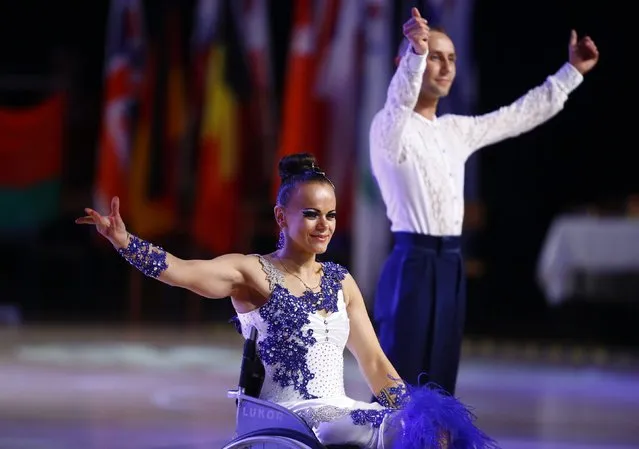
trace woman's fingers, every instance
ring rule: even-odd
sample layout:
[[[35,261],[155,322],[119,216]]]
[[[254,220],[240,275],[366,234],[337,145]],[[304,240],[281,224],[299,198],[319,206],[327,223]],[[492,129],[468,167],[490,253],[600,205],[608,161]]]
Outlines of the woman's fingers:
[[[93,217],[89,216],[85,216],[83,217],[77,218],[75,221],[76,224],[84,224],[95,225],[95,223]]]

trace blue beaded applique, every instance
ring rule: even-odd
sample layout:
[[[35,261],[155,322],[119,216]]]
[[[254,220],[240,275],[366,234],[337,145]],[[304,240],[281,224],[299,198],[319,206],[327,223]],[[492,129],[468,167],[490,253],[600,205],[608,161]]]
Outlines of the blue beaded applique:
[[[319,293],[307,292],[298,298],[279,283],[274,284],[269,301],[259,309],[259,314],[268,325],[266,336],[259,344],[259,354],[263,363],[274,367],[273,380],[283,387],[291,386],[300,393],[303,399],[313,399],[318,398],[308,392],[308,384],[314,377],[308,366],[306,359],[309,347],[316,343],[312,329],[303,330],[303,326],[310,324],[309,315],[321,310],[325,310],[330,313],[338,311],[337,301],[342,281],[348,272],[345,268],[332,262],[322,263],[323,274],[320,284],[321,288]]]
[[[133,235],[130,235],[130,240],[126,248],[122,248],[118,249],[118,253],[134,267],[140,271],[145,275],[154,278],[158,278],[168,267],[166,260],[167,255],[165,250]]]
[[[379,428],[383,421],[386,416],[394,411],[393,409],[387,409],[378,410],[368,409],[356,409],[351,411],[350,414],[352,420],[355,425],[364,425],[371,424],[375,428]]]

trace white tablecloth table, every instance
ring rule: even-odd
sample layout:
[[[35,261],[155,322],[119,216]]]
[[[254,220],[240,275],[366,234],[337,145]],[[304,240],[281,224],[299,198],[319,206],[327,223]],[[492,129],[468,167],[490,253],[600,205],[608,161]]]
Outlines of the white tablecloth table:
[[[639,277],[639,218],[621,217],[571,216],[560,216],[551,224],[540,254],[537,270],[537,279],[549,303],[558,304],[570,298],[575,292],[577,275],[610,275],[636,273]]]

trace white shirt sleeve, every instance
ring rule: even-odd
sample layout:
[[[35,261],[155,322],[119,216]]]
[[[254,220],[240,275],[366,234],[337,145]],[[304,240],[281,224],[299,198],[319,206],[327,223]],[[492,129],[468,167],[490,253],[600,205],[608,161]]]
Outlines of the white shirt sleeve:
[[[474,151],[497,142],[525,133],[550,119],[562,110],[569,94],[581,84],[583,77],[580,72],[569,63],[565,63],[555,74],[548,77],[544,83],[532,89],[511,104],[489,113],[478,116],[454,116],[450,117],[454,129],[461,139],[465,147],[466,152],[465,157],[470,156]]]
[[[417,102],[422,83],[423,74],[426,68],[426,62],[427,54],[419,55],[413,52],[410,45],[402,58],[388,88],[386,101],[382,110],[376,114],[371,124],[370,135],[370,141],[371,153],[373,157],[381,157],[390,162],[397,163],[402,161],[405,157],[403,153],[401,142],[401,134]]]

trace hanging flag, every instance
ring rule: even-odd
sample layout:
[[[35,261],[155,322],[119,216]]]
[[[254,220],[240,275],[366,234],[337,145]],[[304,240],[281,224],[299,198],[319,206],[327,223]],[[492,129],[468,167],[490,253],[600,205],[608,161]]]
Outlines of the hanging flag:
[[[157,27],[159,31],[150,37],[146,69],[143,84],[144,89],[138,125],[135,131],[135,138],[129,177],[130,181],[131,225],[132,229],[148,238],[161,236],[174,231],[178,223],[179,165],[179,156],[185,142],[187,126],[185,62],[181,50],[183,35],[180,21],[179,10],[176,5],[169,2],[163,5]]]
[[[383,108],[392,74],[394,51],[391,37],[395,34],[391,27],[393,18],[392,9],[393,3],[389,0],[366,0],[365,18],[363,29],[363,52],[358,134],[357,139],[358,167],[353,235],[354,242],[352,256],[353,271],[367,304],[371,307],[381,269],[389,250],[390,226],[385,207],[375,180],[371,172],[369,141],[370,128],[374,115]]]
[[[271,198],[275,201],[280,184],[278,172],[278,161],[288,155],[303,152],[312,153],[321,167],[324,163],[324,151],[326,139],[326,130],[327,104],[316,92],[318,61],[322,60],[330,42],[335,24],[338,4],[336,0],[322,0],[316,4],[309,0],[298,0],[295,4],[292,35],[286,72],[280,137],[277,155],[273,165]]]
[[[0,231],[4,233],[15,231],[35,230],[49,223],[58,216],[60,208],[62,157],[64,138],[65,99],[63,93],[55,93],[41,103],[31,107],[18,109],[0,108],[0,177]]]
[[[273,52],[271,45],[267,0],[243,0],[232,5],[242,8],[236,16],[252,32],[241,35],[244,52],[247,56],[253,95],[247,105],[247,126],[255,132],[244,133],[243,154],[253,162],[246,167],[247,171],[246,176],[248,182],[244,182],[243,190],[249,195],[263,192],[264,183],[269,181],[272,173],[273,160],[276,156],[278,114],[275,96],[274,76],[272,64]]]
[[[132,147],[132,137],[137,118],[137,109],[140,99],[142,74],[144,66],[145,46],[145,33],[142,4],[141,0],[112,0],[108,18],[105,56],[104,99],[97,159],[97,170],[94,191],[94,207],[103,213],[109,211],[111,198],[118,195],[121,199],[121,212],[126,221],[129,216],[130,205],[128,199],[130,162]]]
[[[326,102],[325,136],[325,147],[322,151],[325,169],[335,185],[338,199],[338,226],[336,234],[344,250],[348,250],[344,237],[351,235],[355,182],[357,153],[356,149],[358,117],[357,119],[360,79],[360,49],[359,34],[361,22],[361,6],[359,2],[341,0],[333,32],[318,69],[316,91],[318,96]]]
[[[239,193],[240,165],[240,136],[243,130],[240,125],[240,106],[251,94],[248,69],[245,56],[239,46],[240,40],[234,13],[229,0],[223,0],[208,6],[209,10],[216,7],[219,17],[215,29],[201,35],[212,38],[207,57],[205,76],[203,109],[200,135],[195,205],[193,219],[193,240],[201,247],[215,254],[221,254],[233,251],[236,242],[241,197]]]

